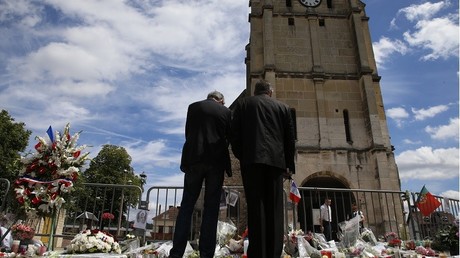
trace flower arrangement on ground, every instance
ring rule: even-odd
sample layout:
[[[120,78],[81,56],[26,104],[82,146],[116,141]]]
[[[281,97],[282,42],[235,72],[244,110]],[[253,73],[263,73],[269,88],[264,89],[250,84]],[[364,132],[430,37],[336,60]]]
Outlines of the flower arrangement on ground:
[[[16,199],[23,207],[27,213],[46,215],[51,214],[55,208],[60,208],[63,203],[65,203],[64,195],[72,190],[74,181],[76,181],[80,173],[80,169],[88,158],[89,153],[81,154],[87,145],[77,146],[77,141],[81,132],[76,133],[72,137],[70,134],[70,127],[67,123],[62,134],[57,131],[54,135],[51,127],[47,130],[49,141],[37,136],[38,143],[35,146],[35,153],[22,157],[21,161],[23,166],[15,183],[15,187]]]
[[[393,247],[400,247],[401,245],[402,240],[401,242],[401,240],[397,238],[392,238],[394,239],[390,239],[388,243],[388,246]]]
[[[436,256],[436,252],[432,249],[429,247],[418,246],[415,248],[415,252],[418,254],[426,256]]]
[[[459,233],[458,218],[454,223],[454,224],[448,226],[438,231],[431,245],[433,249],[440,251],[448,251],[453,255],[458,255],[459,253]]]
[[[34,237],[35,233],[35,232],[34,228],[33,228],[28,225],[20,223],[21,224],[14,224],[11,228],[13,239],[20,240],[30,240]]]
[[[366,228],[364,228],[363,231],[360,236],[366,242],[372,245],[376,245],[377,244],[377,240],[375,236],[371,230]]]
[[[119,243],[115,241],[114,237],[109,233],[103,231],[95,230],[86,230],[76,235],[69,245],[67,247],[67,252],[70,253],[114,253],[121,254],[121,249]]]
[[[399,238],[398,234],[394,232],[388,232],[384,235],[386,242],[387,242],[389,247],[401,247],[401,245],[402,241]]]
[[[298,256],[298,242],[297,240],[298,236],[303,236],[304,234],[304,232],[300,229],[296,230],[291,230],[285,240],[285,244],[284,249],[285,252],[293,257],[296,256]]]
[[[101,217],[103,221],[104,220],[113,220],[115,217],[113,214],[108,212],[104,212]]]
[[[395,238],[398,238],[398,234],[394,232],[387,232],[384,237],[385,237],[386,241],[388,241]]]

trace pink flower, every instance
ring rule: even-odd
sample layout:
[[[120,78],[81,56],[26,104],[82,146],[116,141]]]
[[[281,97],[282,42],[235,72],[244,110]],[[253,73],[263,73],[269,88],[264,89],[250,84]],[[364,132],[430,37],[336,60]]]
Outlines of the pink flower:
[[[110,220],[114,219],[114,215],[108,212],[106,212],[102,214],[102,219],[105,220]]]
[[[35,229],[27,225],[23,224],[16,224],[11,227],[12,234],[14,239],[22,240],[31,239],[34,237],[35,233]]]

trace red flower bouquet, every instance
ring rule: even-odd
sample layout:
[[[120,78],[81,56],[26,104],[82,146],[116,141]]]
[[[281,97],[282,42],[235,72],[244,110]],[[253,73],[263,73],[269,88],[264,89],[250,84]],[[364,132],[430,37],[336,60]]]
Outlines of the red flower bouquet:
[[[386,237],[384,238],[388,241],[395,238],[398,238],[398,235],[394,232],[387,232],[384,237]]]
[[[388,243],[389,246],[392,247],[400,247],[401,245],[401,240],[397,238],[393,238],[395,239],[391,239]]]
[[[11,228],[13,239],[22,240],[29,240],[33,238],[35,234],[35,230],[31,227],[27,225],[23,224],[14,224]]]
[[[108,212],[104,212],[106,213],[103,213],[101,217],[103,221],[104,220],[113,220],[115,218],[113,214]]]

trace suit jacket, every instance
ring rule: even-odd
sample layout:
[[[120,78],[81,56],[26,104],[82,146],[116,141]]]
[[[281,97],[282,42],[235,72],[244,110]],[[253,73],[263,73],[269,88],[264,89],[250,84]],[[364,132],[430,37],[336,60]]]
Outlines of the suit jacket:
[[[287,167],[293,174],[295,171],[294,157],[295,153],[295,138],[293,121],[289,107],[285,104],[264,94],[243,98],[237,105],[234,111],[232,123],[232,137],[231,142],[234,155],[239,159],[242,166],[250,164],[264,164],[285,170]]]
[[[198,163],[204,163],[211,164],[224,169],[230,177],[232,173],[229,152],[229,145],[228,138],[230,133],[231,113],[229,109],[217,102],[211,99],[204,100],[193,103],[188,107],[186,124],[185,129],[185,141],[182,152],[181,165],[180,167],[183,172],[187,172],[191,165]]]

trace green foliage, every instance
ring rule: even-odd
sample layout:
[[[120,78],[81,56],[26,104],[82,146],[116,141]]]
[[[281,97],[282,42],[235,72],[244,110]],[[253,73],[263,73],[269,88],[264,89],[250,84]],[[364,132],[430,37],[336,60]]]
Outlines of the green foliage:
[[[12,182],[17,177],[19,170],[21,166],[20,162],[20,153],[25,151],[28,144],[29,138],[31,134],[31,131],[25,129],[25,124],[22,122],[16,123],[14,119],[10,116],[6,110],[2,110],[0,113],[0,169],[2,178],[6,178]]]
[[[434,250],[441,251],[450,251],[452,255],[460,253],[459,252],[459,229],[457,225],[451,225],[447,227],[438,231],[432,243],[432,247]]]
[[[132,173],[126,173],[132,171],[132,167],[130,166],[132,159],[125,149],[121,147],[113,145],[104,145],[98,154],[95,158],[91,160],[90,167],[84,172],[83,176],[86,180],[86,182],[94,183],[117,184],[125,184],[124,180],[132,180]]]
[[[15,119],[10,116],[6,110],[1,110],[0,115],[0,170],[1,178],[7,178],[11,184],[9,195],[14,197],[12,185],[18,176],[19,171],[21,167],[20,159],[21,155],[25,150],[28,145],[29,138],[31,134],[31,130],[26,130],[24,122],[15,122]],[[7,205],[7,210],[16,210],[17,206],[17,202],[12,202],[13,198],[9,198],[10,201]]]
[[[89,167],[82,175],[82,182],[89,183],[123,185],[129,185],[142,187],[143,182],[141,178],[135,175],[131,166],[132,158],[123,147],[112,145],[104,145],[96,157],[91,160]],[[113,211],[115,217],[118,217],[121,198],[123,195],[123,210],[125,213],[129,206],[134,207],[138,204],[140,192],[137,188],[113,188],[115,191],[104,191],[100,188],[80,185],[75,194],[78,198],[73,209],[77,212],[81,212],[91,210],[96,214],[101,214],[106,211]],[[92,199],[93,203],[99,202],[96,206],[87,202]],[[94,200],[97,197],[101,197],[101,201]],[[112,198],[107,198],[109,196]]]

